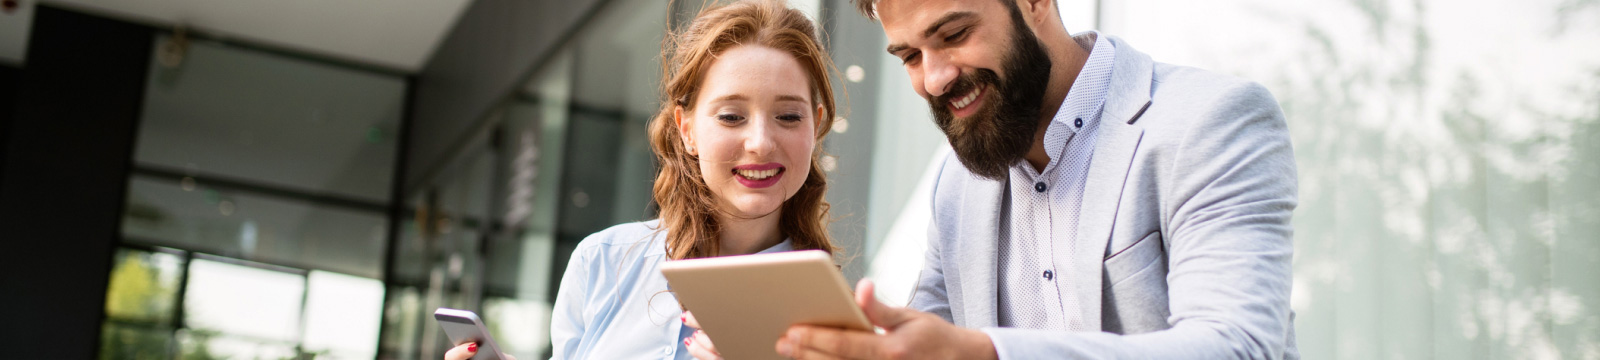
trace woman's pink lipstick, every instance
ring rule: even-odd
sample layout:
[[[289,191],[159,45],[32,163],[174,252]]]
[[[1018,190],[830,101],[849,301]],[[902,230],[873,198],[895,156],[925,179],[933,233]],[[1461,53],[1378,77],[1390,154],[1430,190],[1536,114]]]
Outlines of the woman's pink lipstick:
[[[770,187],[776,185],[784,174],[785,169],[781,164],[775,163],[767,163],[763,164],[753,164],[736,166],[733,169],[734,176],[739,183],[747,187],[757,189]],[[762,172],[765,171],[774,171],[772,175],[758,180],[747,177],[740,172]]]

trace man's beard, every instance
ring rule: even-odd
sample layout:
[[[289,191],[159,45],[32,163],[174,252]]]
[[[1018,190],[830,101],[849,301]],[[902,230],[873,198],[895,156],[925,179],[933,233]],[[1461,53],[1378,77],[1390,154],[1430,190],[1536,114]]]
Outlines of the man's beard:
[[[1052,63],[1036,36],[1025,26],[1019,9],[1012,3],[1011,13],[1014,26],[1011,52],[1005,56],[1003,66],[1007,79],[1003,81],[992,70],[980,69],[960,75],[943,96],[927,97],[937,125],[946,134],[956,156],[968,170],[981,177],[996,180],[1004,179],[1009,167],[1024,157],[1031,147],[1039,122],[1039,114]],[[967,95],[980,87],[986,89],[980,97],[982,107],[965,119],[955,119],[950,109],[951,101]]]

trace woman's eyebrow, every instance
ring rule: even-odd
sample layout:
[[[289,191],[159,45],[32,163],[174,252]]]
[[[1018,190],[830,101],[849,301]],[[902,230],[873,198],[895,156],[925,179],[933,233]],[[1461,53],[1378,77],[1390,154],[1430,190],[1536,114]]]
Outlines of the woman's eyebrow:
[[[777,102],[791,101],[808,103],[809,101],[801,96],[793,95],[779,95],[775,98]]]
[[[725,95],[714,99],[711,101],[738,101],[749,100],[749,97],[741,94],[731,94]]]

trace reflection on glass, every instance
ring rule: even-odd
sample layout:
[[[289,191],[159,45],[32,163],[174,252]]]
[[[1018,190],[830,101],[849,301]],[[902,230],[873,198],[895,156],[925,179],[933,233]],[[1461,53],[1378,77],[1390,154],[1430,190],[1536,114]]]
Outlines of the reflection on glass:
[[[544,351],[549,343],[549,330],[550,305],[545,302],[493,297],[484,299],[484,319],[491,335],[503,349],[507,353],[519,358],[535,358]]]
[[[322,354],[317,359],[372,359],[375,354],[381,320],[384,289],[382,282],[378,280],[313,270],[308,276],[309,284],[305,316],[306,322],[302,345],[309,352]]]
[[[389,198],[405,84],[399,76],[365,72],[203,41],[192,41],[181,65],[172,69],[152,60],[135,154],[138,167],[239,179],[314,193],[325,193],[383,203]],[[158,40],[156,47],[168,40]]]
[[[142,176],[130,178],[128,198],[122,229],[125,237],[134,242],[176,247],[239,258],[314,269],[323,269],[373,278],[381,278],[387,221],[384,214],[308,203],[246,193],[217,191],[202,184],[194,191],[185,191],[180,183]]]
[[[246,337],[232,336],[219,333],[215,331],[198,329],[187,329],[178,332],[177,338],[182,352],[180,359],[187,360],[262,359],[294,359],[298,358],[293,344],[262,340]]]
[[[101,341],[99,356],[100,360],[123,359],[149,360],[170,359],[170,348],[172,331],[168,327],[160,326],[132,325],[108,323],[102,326]]]
[[[418,338],[422,326],[433,326],[431,319],[423,322],[420,292],[414,287],[393,287],[388,293],[389,301],[385,310],[385,327],[388,331],[383,332],[383,342],[385,346],[381,351],[382,357],[386,359],[416,359],[418,354]]]
[[[185,296],[186,325],[191,329],[190,340],[196,339],[194,332],[216,331],[226,335],[243,337],[256,341],[278,344],[292,344],[299,340],[302,298],[304,294],[306,279],[303,275],[204,259],[194,259],[189,266],[189,281]]]
[[[166,324],[171,320],[179,279],[181,275],[182,257],[173,254],[126,249],[119,249],[111,272],[107,291],[106,316],[117,320]]]

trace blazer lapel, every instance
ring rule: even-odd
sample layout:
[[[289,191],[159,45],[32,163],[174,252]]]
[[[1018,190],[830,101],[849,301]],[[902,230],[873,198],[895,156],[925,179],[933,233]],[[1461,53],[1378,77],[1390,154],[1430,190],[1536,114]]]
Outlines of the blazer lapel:
[[[1071,259],[1064,259],[1073,269],[1073,287],[1057,287],[1061,297],[1076,296],[1085,325],[1092,331],[1102,331],[1103,262],[1128,173],[1143,134],[1143,128],[1132,125],[1150,104],[1153,63],[1147,55],[1138,52],[1117,37],[1110,37],[1117,50],[1111,86],[1102,114],[1099,138],[1092,157],[1082,200],[1081,215],[1075,237],[1077,243]]]
[[[968,182],[963,196],[965,205],[960,217],[960,238],[956,240],[959,244],[961,261],[959,278],[961,285],[964,319],[962,326],[970,328],[992,327],[998,325],[997,298],[997,250],[1001,203],[1005,197],[1005,182],[988,180],[975,177]]]

